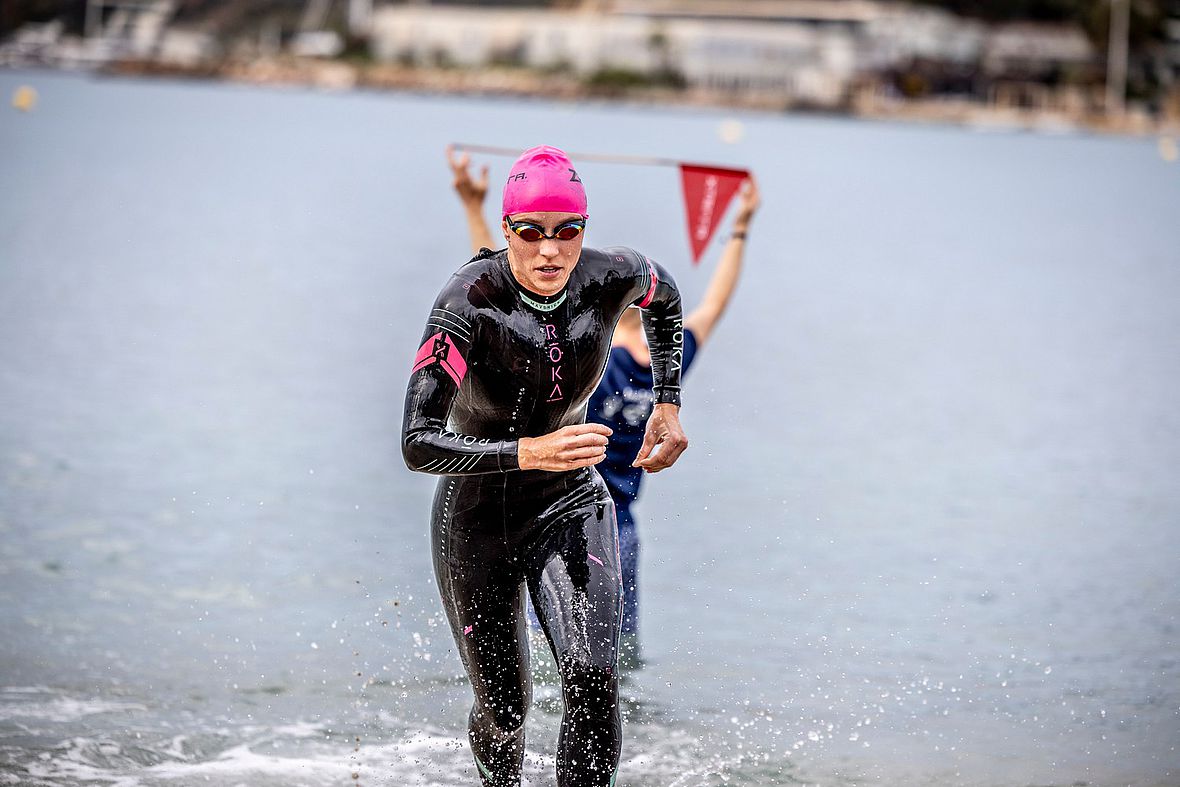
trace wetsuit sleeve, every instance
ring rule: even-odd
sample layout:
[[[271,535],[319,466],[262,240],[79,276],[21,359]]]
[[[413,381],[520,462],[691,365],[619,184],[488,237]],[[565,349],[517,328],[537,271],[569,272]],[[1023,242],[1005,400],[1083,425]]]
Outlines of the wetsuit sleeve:
[[[448,428],[450,413],[468,371],[468,360],[474,352],[479,352],[478,322],[459,281],[453,280],[434,305],[415,356],[406,395],[402,439],[403,458],[410,470],[441,475],[468,475],[505,472],[518,469],[517,441],[492,440],[476,435],[461,434]]]
[[[642,320],[650,352],[653,383],[654,404],[668,403],[680,405],[680,381],[683,364],[683,319],[680,293],[673,279],[664,268],[634,251],[628,257],[636,261],[634,299],[630,302],[642,310]]]

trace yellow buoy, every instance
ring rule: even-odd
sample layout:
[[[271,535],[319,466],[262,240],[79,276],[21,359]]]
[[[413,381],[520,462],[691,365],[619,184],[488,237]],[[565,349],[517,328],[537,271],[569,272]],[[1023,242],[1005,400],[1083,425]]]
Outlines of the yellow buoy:
[[[23,111],[31,111],[34,107],[37,101],[37,91],[33,88],[29,86],[19,86],[15,92],[12,99],[12,104],[14,108]]]
[[[1162,158],[1166,161],[1170,163],[1176,162],[1180,155],[1180,149],[1175,138],[1170,136],[1161,136],[1159,139],[1159,151]]]

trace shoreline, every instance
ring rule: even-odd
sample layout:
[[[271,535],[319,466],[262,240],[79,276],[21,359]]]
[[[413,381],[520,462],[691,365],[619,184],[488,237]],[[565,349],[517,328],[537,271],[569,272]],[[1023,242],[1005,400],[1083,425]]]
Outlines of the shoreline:
[[[562,101],[588,100],[691,108],[808,114],[853,119],[955,125],[968,128],[1053,133],[1087,133],[1133,137],[1180,137],[1180,117],[1158,119],[1133,108],[1117,119],[1093,112],[1071,112],[987,104],[965,98],[951,97],[905,100],[862,91],[840,106],[797,105],[767,94],[736,95],[728,92],[646,86],[591,86],[564,72],[548,73],[525,69],[458,69],[426,68],[343,60],[318,60],[283,56],[268,59],[232,60],[185,65],[148,60],[117,60],[96,69],[94,73],[125,77],[186,79],[268,86],[298,86],[333,91],[365,90],[414,92],[438,95],[525,98]]]

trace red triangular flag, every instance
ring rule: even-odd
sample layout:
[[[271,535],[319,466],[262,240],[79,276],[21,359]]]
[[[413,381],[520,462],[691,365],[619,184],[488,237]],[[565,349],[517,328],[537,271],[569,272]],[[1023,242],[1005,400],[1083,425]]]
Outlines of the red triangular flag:
[[[717,224],[724,215],[727,207],[743,181],[749,177],[749,171],[681,163],[680,167],[693,263],[697,263],[703,251],[714,234]]]

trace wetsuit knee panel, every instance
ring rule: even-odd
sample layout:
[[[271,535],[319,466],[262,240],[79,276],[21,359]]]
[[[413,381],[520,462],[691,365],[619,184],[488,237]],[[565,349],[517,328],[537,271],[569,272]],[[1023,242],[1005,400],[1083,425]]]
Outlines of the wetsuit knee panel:
[[[618,688],[618,676],[614,666],[597,666],[576,658],[563,659],[560,669],[562,677],[564,697],[568,708],[613,708],[617,704]]]
[[[471,720],[474,727],[494,732],[497,737],[512,738],[516,736],[523,730],[528,710],[528,702],[522,705],[510,704],[497,704],[482,702],[477,700],[471,711]],[[488,730],[489,726],[494,729]]]

